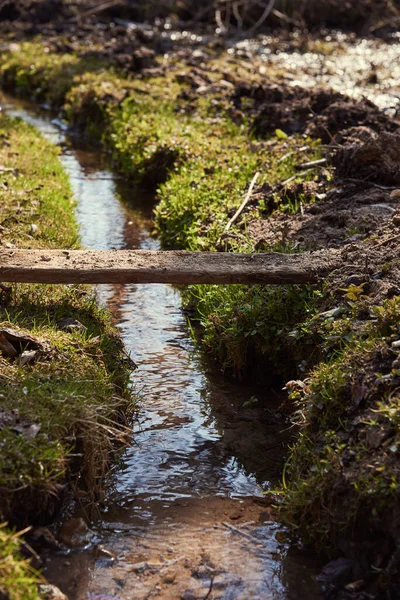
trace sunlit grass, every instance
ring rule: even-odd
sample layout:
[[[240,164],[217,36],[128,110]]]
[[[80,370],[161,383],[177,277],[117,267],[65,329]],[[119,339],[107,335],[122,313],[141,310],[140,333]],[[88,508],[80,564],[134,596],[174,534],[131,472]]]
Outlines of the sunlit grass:
[[[0,593],[5,598],[12,600],[38,600],[39,596],[38,591],[38,585],[42,580],[38,573],[32,569],[28,561],[21,556],[20,549],[21,537],[19,533],[5,529],[4,524],[0,524]]]

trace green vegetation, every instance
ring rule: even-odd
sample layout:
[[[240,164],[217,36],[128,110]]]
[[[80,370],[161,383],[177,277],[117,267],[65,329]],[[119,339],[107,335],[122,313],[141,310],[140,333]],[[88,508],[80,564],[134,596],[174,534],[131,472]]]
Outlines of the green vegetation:
[[[10,600],[38,600],[38,594],[37,587],[41,580],[40,576],[31,568],[28,561],[20,556],[20,534],[6,530],[4,525],[0,525],[0,593],[3,597],[10,598]]]
[[[2,84],[5,89],[9,87],[16,91],[19,95],[32,97],[36,100],[54,106],[61,106],[64,102],[66,94],[71,87],[75,76],[92,71],[101,71],[104,65],[101,61],[89,58],[84,60],[72,54],[56,55],[52,54],[46,46],[39,45],[32,43],[26,43],[9,56],[2,55]],[[26,56],[26,61],[19,60],[22,56]]]
[[[82,286],[15,285],[1,290],[0,331],[11,330],[26,337],[19,342],[20,350],[16,357],[9,353],[1,334],[0,377],[1,383],[0,408],[0,519],[20,526],[53,514],[57,507],[59,492],[67,479],[92,501],[101,489],[115,444],[123,441],[132,407],[128,367],[122,344],[106,312],[98,307],[90,289]],[[67,248],[77,246],[78,235],[73,213],[73,201],[67,178],[58,159],[58,150],[45,140],[31,127],[19,120],[12,120],[3,115],[0,119],[1,208],[1,242],[3,247]],[[35,598],[32,585],[34,577],[13,554],[18,545],[16,536],[2,528],[0,532],[0,584],[11,598]],[[62,318],[80,322],[82,326],[63,329]]]
[[[296,365],[301,359],[301,352],[297,352],[296,344],[290,334],[293,326],[315,311],[315,301],[320,293],[307,286],[217,286],[196,285],[189,288],[190,299],[196,303],[196,314],[201,326],[201,338],[206,347],[218,360],[223,366],[239,376],[250,369],[252,375],[262,380],[266,373],[291,374],[296,369]]]
[[[400,474],[398,456],[400,445],[399,411],[400,399],[398,383],[400,374],[399,353],[392,346],[400,337],[400,301],[397,297],[372,307],[372,314],[378,318],[366,322],[339,350],[333,353],[328,361],[322,363],[302,382],[290,382],[288,388],[297,408],[294,419],[301,428],[300,437],[293,446],[287,466],[284,510],[289,520],[301,528],[303,536],[325,547],[342,536],[360,540],[379,538],[386,533],[381,519],[393,524],[397,522],[395,514]],[[383,578],[386,570],[380,568]]]

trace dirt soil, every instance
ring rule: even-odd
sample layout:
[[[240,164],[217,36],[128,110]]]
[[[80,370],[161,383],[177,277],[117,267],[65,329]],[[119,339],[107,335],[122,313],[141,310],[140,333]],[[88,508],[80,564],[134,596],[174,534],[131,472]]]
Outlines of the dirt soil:
[[[336,185],[327,193],[325,198],[316,203],[305,205],[298,214],[290,215],[276,212],[268,219],[263,220],[250,218],[247,223],[248,232],[254,241],[255,249],[262,250],[280,243],[287,244],[294,249],[298,250],[332,248],[338,248],[349,243],[357,242],[375,234],[382,223],[390,223],[398,212],[400,197],[396,194],[396,190],[385,189],[363,181],[357,182],[351,182]],[[304,196],[303,190],[315,189],[316,185],[301,183],[292,185],[281,194],[297,194],[299,189]],[[260,190],[259,195],[265,197],[265,193]],[[270,191],[267,200],[272,195]]]

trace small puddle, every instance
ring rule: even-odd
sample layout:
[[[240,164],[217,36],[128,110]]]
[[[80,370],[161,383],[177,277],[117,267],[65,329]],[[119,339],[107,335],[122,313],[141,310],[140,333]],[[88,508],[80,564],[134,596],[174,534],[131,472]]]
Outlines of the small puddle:
[[[277,413],[281,399],[273,391],[230,382],[202,361],[189,335],[179,292],[168,285],[128,285],[98,286],[99,300],[109,307],[129,352],[139,367],[132,379],[142,399],[132,440],[112,478],[112,484],[98,520],[91,524],[97,543],[115,556],[113,560],[96,545],[67,555],[54,553],[48,556],[44,575],[74,600],[143,599],[156,597],[166,599],[276,599],[321,598],[314,577],[319,563],[291,541],[285,527],[272,520],[269,507],[263,501],[263,490],[270,489],[279,483],[288,435]],[[128,248],[157,249],[160,245],[150,237],[152,200],[138,194],[109,170],[105,153],[75,144],[56,122],[8,98],[2,98],[5,110],[28,121],[63,149],[61,160],[70,177],[77,203],[77,213],[83,245],[95,249]]]

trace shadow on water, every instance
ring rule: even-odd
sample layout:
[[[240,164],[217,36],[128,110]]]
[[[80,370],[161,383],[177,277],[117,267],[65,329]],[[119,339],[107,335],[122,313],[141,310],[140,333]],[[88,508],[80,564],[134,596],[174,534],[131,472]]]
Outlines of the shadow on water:
[[[73,600],[115,598],[126,599],[165,598],[282,599],[321,598],[314,577],[318,564],[314,558],[294,545],[284,526],[272,520],[270,508],[263,500],[263,491],[278,485],[289,434],[276,413],[281,400],[274,391],[227,381],[222,375],[203,363],[189,335],[178,291],[168,285],[98,285],[99,300],[108,306],[132,357],[139,366],[133,380],[143,399],[133,433],[133,442],[115,473],[99,519],[92,526],[96,542],[86,549],[68,554],[48,554],[44,574]],[[3,100],[6,110],[27,120],[64,149],[60,159],[69,175],[77,203],[76,211],[83,245],[95,249],[126,248],[158,249],[158,242],[150,236],[152,200],[140,195],[110,171],[105,153],[75,144],[51,119],[8,99]]]

